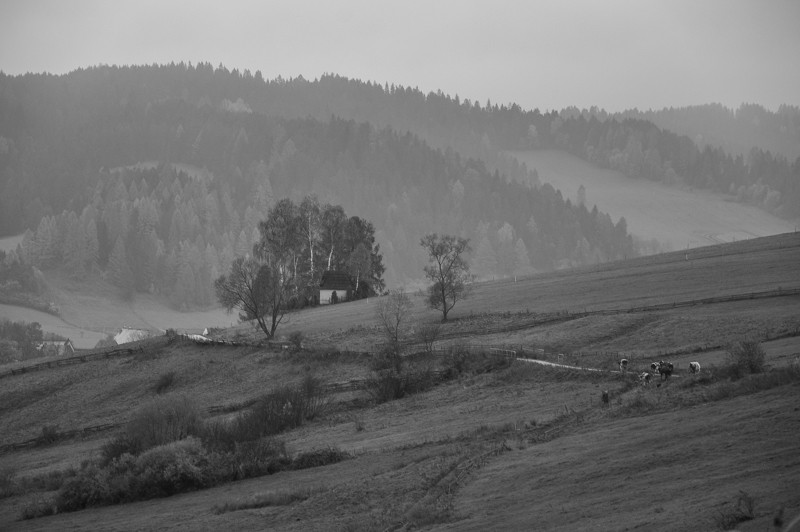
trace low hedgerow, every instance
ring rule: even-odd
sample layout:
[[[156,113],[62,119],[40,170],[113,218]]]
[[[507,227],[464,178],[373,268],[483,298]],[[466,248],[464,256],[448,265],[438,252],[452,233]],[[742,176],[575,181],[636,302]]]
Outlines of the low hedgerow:
[[[301,453],[292,461],[291,468],[297,470],[318,467],[340,462],[350,457],[350,454],[333,447]]]
[[[56,508],[52,498],[44,496],[37,496],[24,507],[21,512],[20,519],[25,520],[52,515],[56,514]]]
[[[173,494],[201,489],[221,483],[270,474],[280,471],[316,467],[343,460],[350,455],[332,448],[301,454],[293,460],[287,454],[285,444],[272,436],[320,415],[328,405],[328,396],[322,382],[308,375],[299,386],[282,388],[264,396],[251,408],[232,420],[203,423],[195,404],[184,397],[162,397],[142,407],[134,415],[124,431],[104,446],[100,462],[83,464],[80,471],[61,477],[60,488],[54,501],[32,506],[25,511],[27,519],[53,511],[66,512],[90,507],[169,496]]]
[[[74,477],[66,481],[51,503],[32,506],[26,518],[48,515],[50,505],[58,512],[69,512],[91,507],[157,498],[207,488],[224,482],[240,480],[285,471],[324,466],[350,458],[349,454],[334,448],[329,448],[302,453],[293,460],[288,457],[283,442],[270,439],[238,443],[232,452],[209,452],[198,438],[190,437],[183,440],[151,448],[138,456],[124,454],[114,459],[105,467],[89,463]]]
[[[402,398],[408,395],[424,392],[433,387],[438,379],[430,366],[422,365],[418,367],[403,367],[399,372],[392,369],[386,369],[374,372],[366,381],[365,388],[373,400],[377,403],[382,403]]]
[[[67,481],[56,496],[55,505],[59,512],[75,511],[88,507],[162,497],[203,488],[217,483],[207,466],[209,462],[207,453],[198,439],[190,437],[184,440],[173,442],[152,448],[137,456],[126,453],[114,459],[104,468],[91,465],[81,470],[77,477]]]
[[[443,377],[446,380],[456,378],[462,375],[475,375],[503,369],[510,367],[513,363],[514,359],[503,354],[482,352],[475,353],[470,351],[462,346],[455,345],[443,355],[440,363]]]
[[[75,468],[71,466],[62,470],[55,470],[29,477],[17,479],[17,489],[18,493],[45,492],[54,491],[60,489],[65,482],[69,479],[77,476],[78,472]]]

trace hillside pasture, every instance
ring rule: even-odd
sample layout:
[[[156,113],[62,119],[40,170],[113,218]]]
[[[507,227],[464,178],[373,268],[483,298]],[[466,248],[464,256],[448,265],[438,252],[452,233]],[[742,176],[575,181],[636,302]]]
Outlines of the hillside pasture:
[[[796,384],[789,389],[778,389],[677,411],[613,421],[540,445],[504,454],[477,472],[456,500],[454,522],[432,530],[482,531],[491,529],[514,530],[616,530],[642,528],[649,530],[713,530],[719,513],[731,510],[741,490],[756,498],[757,515],[771,518],[785,505],[797,507],[796,476],[798,471],[796,437],[800,430],[800,388]]]
[[[778,234],[796,230],[796,222],[780,219],[756,207],[735,202],[732,198],[705,190],[666,185],[644,179],[631,179],[616,171],[598,168],[565,152],[556,150],[513,151],[511,154],[530,169],[536,169],[541,183],[549,183],[563,194],[564,198],[576,203],[579,186],[584,186],[586,191],[586,205],[589,210],[595,205],[602,212],[607,212],[615,223],[622,217],[626,219],[628,232],[643,240],[657,240],[665,250],[685,249]]]
[[[765,526],[780,508],[800,509],[796,436],[800,431],[800,366],[795,366],[800,338],[800,295],[796,295],[800,236],[791,234],[692,250],[632,260],[508,281],[478,284],[471,298],[455,307],[452,320],[443,325],[439,345],[516,345],[564,350],[564,362],[615,370],[620,354],[631,360],[631,372],[585,372],[514,361],[510,367],[461,375],[421,393],[377,405],[363,389],[335,393],[327,413],[279,436],[291,455],[332,447],[352,454],[350,459],[333,465],[279,473],[159,499],[19,521],[22,509],[55,493],[37,491],[0,498],[0,527],[22,530],[81,529],[262,530],[384,530],[589,529],[712,530],[719,515],[730,514],[741,491],[755,497],[755,522]],[[230,418],[261,394],[313,374],[330,383],[369,378],[372,355],[347,350],[377,350],[382,335],[374,321],[374,298],[292,313],[280,333],[304,332],[306,348],[298,352],[271,351],[266,347],[199,345],[183,340],[151,339],[142,352],[0,378],[0,445],[36,437],[47,424],[63,430],[113,422],[118,428],[57,441],[49,446],[19,448],[0,454],[0,469],[13,468],[21,480],[75,466],[80,460],[93,459],[136,409],[159,396],[155,386],[163,374],[175,373],[165,396],[192,398],[209,419]],[[738,339],[765,339],[768,373],[728,379],[726,345]],[[663,354],[676,365],[675,376],[659,386],[639,387],[634,373]],[[424,307],[421,295],[413,295],[412,324],[437,322],[441,315]],[[264,339],[247,324],[225,332],[225,336]],[[696,359],[704,366],[700,375],[688,375],[687,364]],[[609,390],[609,404],[601,402],[602,391]]]
[[[570,350],[604,350],[657,352],[727,343],[744,335],[772,336],[794,330],[800,323],[800,295],[779,295],[800,288],[796,267],[800,262],[800,234],[788,233],[778,236],[646,257],[571,270],[476,284],[472,296],[456,305],[441,330],[442,341],[448,338],[457,342],[563,347]],[[337,346],[342,349],[364,350],[383,340],[374,318],[375,300],[370,299],[311,309],[290,315],[279,332],[302,331],[311,343]],[[415,292],[409,321],[415,326],[440,321],[441,314],[426,308],[423,296]],[[772,293],[765,301],[747,299],[749,294]],[[259,334],[240,329],[256,338]]]
[[[741,489],[757,499],[757,517],[773,516],[782,506],[796,507],[800,502],[793,483],[798,472],[795,437],[800,427],[795,411],[800,407],[798,382],[752,394],[676,408],[667,404],[653,412],[629,417],[623,408],[642,393],[654,404],[681,391],[675,381],[659,389],[625,391],[623,377],[606,374],[578,374],[516,365],[502,372],[476,376],[440,386],[429,392],[378,406],[336,412],[283,435],[292,454],[332,446],[352,452],[354,458],[334,465],[302,471],[284,472],[167,498],[99,508],[24,521],[16,520],[30,497],[0,499],[0,522],[18,530],[46,530],[54,528],[136,530],[166,527],[177,530],[260,529],[303,530],[359,530],[384,529],[405,523],[432,530],[548,529],[561,530],[644,527],[650,530],[681,530],[713,529],[716,513],[729,510]],[[75,464],[76,457],[93,456],[88,442],[66,443],[32,451],[15,460],[16,454],[0,456],[0,467],[12,459],[22,474]],[[220,512],[220,506],[245,504],[259,494],[296,493],[310,491],[303,502]],[[600,404],[600,391],[610,388],[613,403],[607,408]],[[95,450],[103,442],[94,439]]]

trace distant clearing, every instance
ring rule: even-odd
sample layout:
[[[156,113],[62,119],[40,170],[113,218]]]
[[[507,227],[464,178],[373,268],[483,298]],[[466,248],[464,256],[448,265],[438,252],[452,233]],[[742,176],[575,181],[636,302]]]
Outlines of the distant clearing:
[[[626,219],[629,233],[645,240],[657,239],[668,250],[684,249],[788,232],[796,230],[795,222],[780,219],[758,208],[730,201],[723,196],[708,191],[666,186],[652,181],[631,179],[616,171],[601,169],[565,152],[553,150],[510,152],[530,169],[536,169],[542,183],[549,183],[574,203],[580,186],[585,186],[587,208],[597,205],[598,210],[609,214],[615,222],[622,216]]]
[[[13,236],[0,238],[0,250],[8,252],[16,249],[17,245],[22,241],[24,234]]]
[[[11,305],[0,304],[0,318],[15,322],[23,322],[30,323],[37,322],[41,325],[42,331],[47,332],[54,333],[72,340],[73,344],[76,348],[92,348],[102,339],[106,336],[103,332],[77,327],[66,322],[62,319],[56,316],[35,310]]]
[[[108,334],[115,334],[122,326],[160,331],[171,328],[183,332],[199,332],[208,327],[229,327],[239,322],[237,313],[228,314],[222,308],[184,312],[173,309],[156,296],[148,294],[138,294],[130,301],[120,300],[116,288],[99,279],[79,283],[57,272],[50,271],[45,273],[52,298],[60,310],[60,317],[30,309],[11,305],[0,305],[0,317],[13,321],[39,322],[44,332],[51,332],[70,338],[77,348],[92,348]]]

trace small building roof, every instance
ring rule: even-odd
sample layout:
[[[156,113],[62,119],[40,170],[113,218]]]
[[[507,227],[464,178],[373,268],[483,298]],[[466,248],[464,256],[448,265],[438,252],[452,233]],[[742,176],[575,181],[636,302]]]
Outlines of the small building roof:
[[[150,332],[145,330],[135,329],[123,327],[121,331],[113,338],[118,345],[122,344],[140,340],[147,338],[151,336]]]
[[[345,272],[327,271],[323,273],[320,285],[320,290],[348,290],[352,289],[352,281],[349,275]]]

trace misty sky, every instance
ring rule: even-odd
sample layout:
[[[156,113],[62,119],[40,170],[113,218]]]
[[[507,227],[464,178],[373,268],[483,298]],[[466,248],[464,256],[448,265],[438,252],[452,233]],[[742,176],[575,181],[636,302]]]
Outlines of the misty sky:
[[[782,103],[800,106],[800,0],[706,0],[454,1],[409,0],[386,2],[375,0],[298,1],[284,2],[241,0],[0,0],[0,70],[10,75],[31,72],[65,73],[78,68],[101,64],[138,64],[206,61],[231,68],[260,70],[265,78],[302,76],[311,80],[324,73],[435,90],[486,103],[518,103],[525,108],[558,109],[573,105],[584,109],[594,105],[613,112],[634,107],[645,109],[718,102],[734,109],[742,103],[757,103],[774,110]]]

